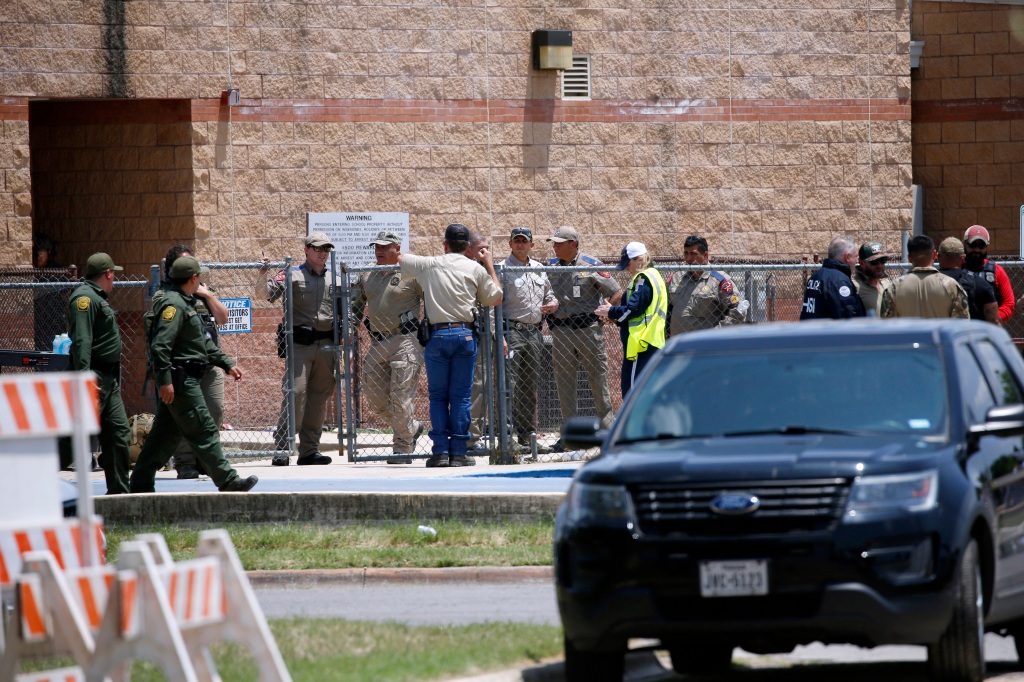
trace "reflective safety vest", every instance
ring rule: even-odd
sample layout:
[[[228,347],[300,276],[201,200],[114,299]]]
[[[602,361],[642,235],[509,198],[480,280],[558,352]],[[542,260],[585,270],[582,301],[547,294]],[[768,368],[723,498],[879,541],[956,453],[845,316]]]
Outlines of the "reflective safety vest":
[[[624,300],[628,300],[632,293],[637,277],[641,274],[645,275],[654,289],[652,300],[642,316],[638,316],[628,321],[628,333],[625,356],[627,360],[634,361],[639,353],[651,347],[660,348],[664,346],[666,341],[666,323],[668,303],[667,287],[664,280],[658,270],[652,267],[648,267],[633,277],[624,295]]]

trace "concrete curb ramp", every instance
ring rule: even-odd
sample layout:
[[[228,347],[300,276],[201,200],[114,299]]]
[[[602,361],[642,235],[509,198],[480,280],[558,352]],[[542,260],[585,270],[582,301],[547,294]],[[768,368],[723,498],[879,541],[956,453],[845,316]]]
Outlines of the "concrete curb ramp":
[[[356,521],[413,520],[453,520],[487,522],[523,522],[554,515],[565,494],[560,493],[382,493],[342,492],[214,493],[160,493],[102,496],[95,498],[95,508],[106,524],[114,526],[137,526],[154,524],[263,523],[311,523],[338,524]]]

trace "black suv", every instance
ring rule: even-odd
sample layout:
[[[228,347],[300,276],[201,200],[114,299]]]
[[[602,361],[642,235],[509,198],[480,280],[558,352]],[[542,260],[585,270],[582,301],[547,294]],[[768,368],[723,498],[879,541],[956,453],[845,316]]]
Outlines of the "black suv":
[[[784,653],[803,643],[926,644],[932,680],[978,682],[984,678],[983,632],[1024,633],[1024,361],[1004,330],[988,323],[944,320],[856,321],[747,326],[689,334],[671,339],[634,387],[610,432],[599,431],[596,419],[574,418],[562,429],[565,444],[577,448],[601,445],[602,454],[579,469],[557,517],[554,548],[557,595],[564,630],[567,678],[571,681],[620,680],[629,638],[657,638],[679,673],[710,672],[729,667],[734,646],[756,653]]]

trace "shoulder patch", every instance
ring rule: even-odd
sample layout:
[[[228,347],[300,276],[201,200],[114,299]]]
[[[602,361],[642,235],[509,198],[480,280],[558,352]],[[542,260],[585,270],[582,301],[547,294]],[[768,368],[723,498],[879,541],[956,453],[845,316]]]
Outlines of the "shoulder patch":
[[[77,310],[83,312],[89,310],[91,302],[88,296],[82,296],[79,297],[76,301],[76,306]]]
[[[728,279],[721,279],[719,286],[721,292],[727,295],[732,295],[734,292],[734,286],[732,281]]]
[[[552,257],[548,262],[548,265],[556,265],[558,264],[560,259],[556,257]]]
[[[588,264],[593,265],[603,265],[603,263],[595,258],[585,255],[581,255],[581,259]]]
[[[165,321],[172,321],[177,313],[177,309],[173,305],[169,305],[162,310],[161,318]]]
[[[714,270],[710,270],[710,275],[720,281],[725,281],[726,279],[725,275],[719,272]]]

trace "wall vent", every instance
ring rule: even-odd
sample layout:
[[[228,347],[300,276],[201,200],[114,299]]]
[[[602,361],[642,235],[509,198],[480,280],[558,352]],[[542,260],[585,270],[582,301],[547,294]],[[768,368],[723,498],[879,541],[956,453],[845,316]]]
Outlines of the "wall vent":
[[[573,54],[573,67],[564,71],[562,77],[562,99],[591,99],[590,56]]]

